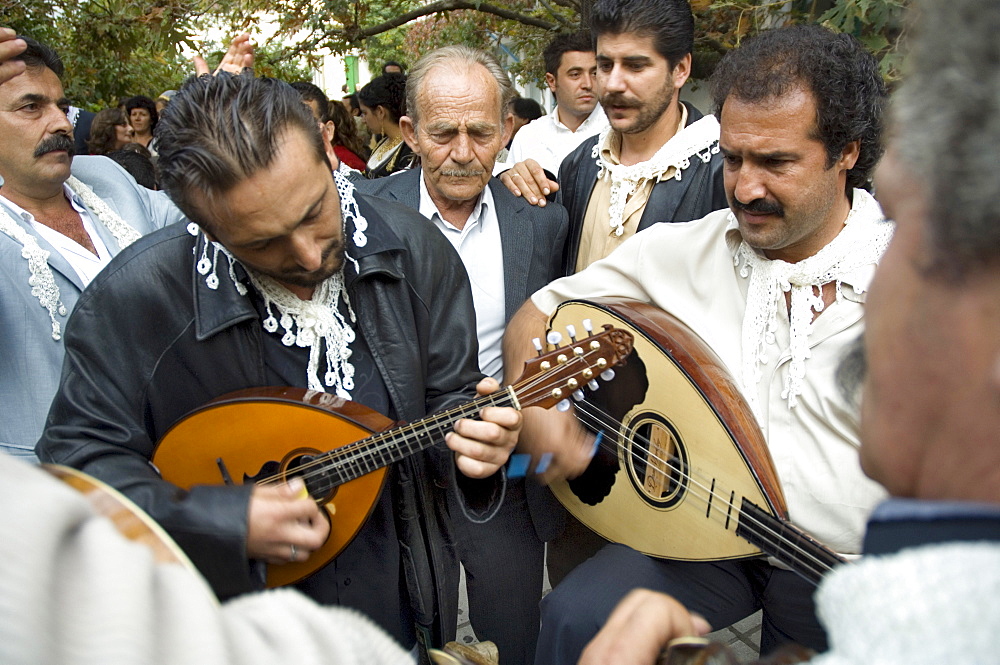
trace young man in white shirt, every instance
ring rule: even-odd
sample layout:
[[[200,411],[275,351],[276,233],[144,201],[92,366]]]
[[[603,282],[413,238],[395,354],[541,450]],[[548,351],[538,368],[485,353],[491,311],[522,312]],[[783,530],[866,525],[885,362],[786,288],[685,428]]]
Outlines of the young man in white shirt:
[[[592,41],[588,33],[560,34],[553,39],[543,52],[546,68],[545,80],[550,91],[555,95],[557,104],[551,112],[522,127],[515,136],[505,163],[496,170],[503,171],[524,160],[533,159],[554,177],[558,172],[562,160],[585,140],[599,133],[609,125],[605,113],[598,103],[598,96],[594,86],[597,65]]]

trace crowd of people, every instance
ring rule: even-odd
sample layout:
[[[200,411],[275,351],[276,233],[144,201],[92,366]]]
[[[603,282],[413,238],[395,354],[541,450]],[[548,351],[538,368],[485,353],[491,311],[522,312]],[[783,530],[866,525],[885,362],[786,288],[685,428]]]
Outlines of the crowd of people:
[[[476,652],[436,653],[456,638],[460,571],[465,570],[471,628],[507,665],[654,665],[708,633],[761,611],[760,658],[791,653],[820,664],[993,662],[1000,588],[1000,228],[990,156],[1000,149],[1000,10],[990,0],[914,1],[905,79],[890,95],[874,56],[854,37],[813,25],[767,29],[726,53],[712,75],[709,114],[680,99],[692,71],[695,25],[688,0],[595,0],[587,32],[555,37],[545,50],[546,82],[557,102],[551,112],[522,108],[505,68],[490,53],[460,45],[433,50],[407,68],[393,61],[356,94],[334,102],[316,85],[253,76],[253,44],[239,35],[214,73],[203,62],[179,88],[87,115],[63,95],[64,65],[47,45],[0,27],[0,326],[9,349],[0,362],[0,527],[0,663],[357,663],[498,662]],[[569,514],[549,489],[555,483],[599,505],[613,484],[643,486],[626,452],[649,420],[681,434],[687,400],[660,393],[639,323],[629,367],[647,393],[642,415],[613,426],[587,393],[547,410],[521,375],[533,358],[590,333],[548,330],[561,307],[571,303],[636,302],[675,321],[708,357],[767,451],[747,466],[774,474],[789,524],[809,534],[830,565],[806,575],[765,540],[748,556],[713,554],[710,534],[639,519],[616,503],[610,529]],[[179,423],[234,402],[255,406],[249,427],[220,419],[196,436],[209,473],[188,486],[156,463]],[[98,509],[109,501],[126,507],[170,552],[166,562]],[[704,558],[651,556],[629,530],[705,545]],[[221,446],[231,428],[258,438],[234,446],[271,460],[245,472]],[[97,504],[57,479],[53,465],[68,467],[102,489]],[[720,493],[718,509],[744,534],[753,511]],[[382,469],[385,476],[365,503],[343,479]],[[637,399],[612,371],[600,385],[613,403]],[[303,564],[315,564],[283,589],[267,590],[276,575]],[[554,402],[596,377],[589,368],[553,391]],[[693,457],[697,478],[714,477],[713,461]],[[687,457],[664,466],[686,473]],[[690,510],[682,496],[665,511]]]

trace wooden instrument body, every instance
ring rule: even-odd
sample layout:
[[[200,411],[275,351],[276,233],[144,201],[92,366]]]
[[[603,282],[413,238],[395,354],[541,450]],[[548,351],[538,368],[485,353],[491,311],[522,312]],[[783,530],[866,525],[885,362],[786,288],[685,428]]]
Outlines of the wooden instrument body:
[[[198,485],[246,484],[262,474],[287,479],[303,455],[315,455],[342,447],[393,426],[393,421],[362,405],[325,393],[294,388],[265,388],[241,391],[210,402],[175,424],[157,445],[152,460],[164,479],[185,489]],[[386,468],[382,467],[339,486],[321,507],[331,524],[330,537],[307,561],[268,566],[268,587],[292,584],[315,572],[319,561],[325,563],[331,560],[351,542],[373,509],[386,478]]]
[[[780,518],[786,517],[785,501],[765,441],[747,403],[721,361],[700,338],[672,316],[648,304],[622,300],[596,299],[563,303],[550,317],[549,328],[579,325],[584,318],[630,331],[634,337],[634,354],[626,359],[626,365],[644,365],[648,389],[638,392],[639,399],[624,413],[611,414],[618,427],[614,443],[618,453],[618,470],[609,494],[595,505],[585,504],[566,481],[551,485],[554,494],[572,514],[601,536],[655,557],[692,561],[736,559],[759,555],[761,550],[736,533],[744,498]],[[678,458],[682,474],[678,474],[656,459],[669,455]],[[601,390],[622,391],[623,372]],[[651,440],[652,456],[640,441]],[[599,391],[588,402],[602,397]]]
[[[96,513],[109,519],[120,533],[129,540],[139,543],[149,548],[157,563],[179,564],[195,570],[194,566],[184,552],[162,528],[157,522],[150,517],[129,499],[112,487],[93,477],[73,468],[56,464],[42,464],[41,468],[77,491],[86,499]]]

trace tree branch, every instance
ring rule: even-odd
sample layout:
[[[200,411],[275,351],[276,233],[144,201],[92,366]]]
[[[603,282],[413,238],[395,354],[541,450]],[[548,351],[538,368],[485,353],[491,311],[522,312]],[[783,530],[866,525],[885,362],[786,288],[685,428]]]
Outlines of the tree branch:
[[[569,21],[551,5],[547,0],[538,0],[541,5],[564,27],[571,29],[577,29],[579,26]]]
[[[559,29],[559,23],[548,21],[490,4],[466,0],[438,0],[379,24],[364,28],[357,26],[346,26],[342,29],[325,31],[327,37],[341,37],[350,42],[354,42],[377,35],[410,22],[421,17],[437,13],[464,9],[478,11],[495,15],[499,17],[546,30],[555,31]]]

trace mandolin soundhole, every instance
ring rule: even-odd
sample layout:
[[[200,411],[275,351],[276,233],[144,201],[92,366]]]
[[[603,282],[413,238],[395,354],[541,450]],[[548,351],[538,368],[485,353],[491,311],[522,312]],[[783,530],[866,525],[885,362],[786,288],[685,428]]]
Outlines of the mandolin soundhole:
[[[654,506],[664,508],[672,506],[680,501],[685,485],[688,466],[686,450],[674,428],[664,419],[656,414],[643,414],[631,421],[626,444],[623,448],[624,464],[633,485],[646,502]]]

